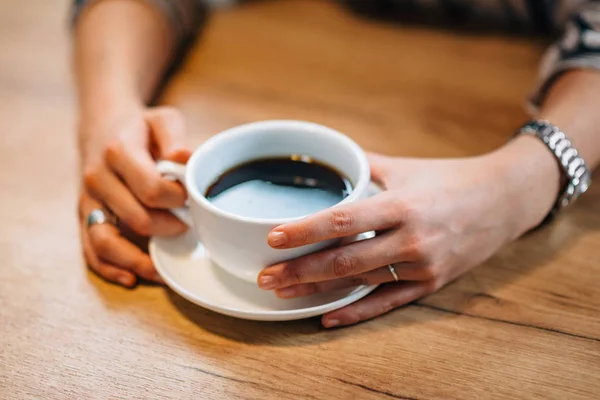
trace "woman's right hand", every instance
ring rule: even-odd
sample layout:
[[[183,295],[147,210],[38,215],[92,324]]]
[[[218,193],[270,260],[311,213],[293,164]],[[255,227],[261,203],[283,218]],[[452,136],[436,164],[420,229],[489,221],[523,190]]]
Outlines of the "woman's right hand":
[[[188,227],[168,212],[168,208],[183,206],[187,196],[185,190],[180,184],[162,178],[155,168],[157,160],[166,159],[182,163],[186,163],[191,153],[186,146],[184,119],[178,111],[168,106],[145,109],[136,109],[119,118],[98,124],[82,122],[80,130],[80,146],[83,174],[79,205],[79,214],[84,255],[89,266],[99,275],[109,281],[128,287],[136,285],[138,277],[157,282],[161,282],[148,255],[128,240],[117,227],[109,223],[99,224],[87,228],[87,218],[94,209],[100,208],[106,213],[113,213],[122,225],[142,236],[168,236],[182,234]]]

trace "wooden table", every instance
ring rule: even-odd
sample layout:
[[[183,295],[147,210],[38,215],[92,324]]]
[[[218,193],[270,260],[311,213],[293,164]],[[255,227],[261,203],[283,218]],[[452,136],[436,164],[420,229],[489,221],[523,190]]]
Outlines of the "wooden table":
[[[69,43],[66,22],[67,1],[2,0],[0,10],[0,399],[231,399],[310,398],[314,399],[553,398],[600,398],[600,182],[552,226],[508,246],[488,262],[433,295],[365,324],[329,332],[319,327],[318,319],[285,323],[260,323],[232,319],[198,308],[162,287],[140,287],[131,291],[105,283],[86,270],[80,252],[75,206],[78,181],[75,145],[75,106],[69,71]],[[367,149],[397,155],[426,156],[460,156],[485,152],[503,143],[524,119],[523,101],[531,84],[543,45],[526,39],[466,35],[417,27],[383,25],[361,19],[330,2],[304,0],[259,2],[215,15],[189,61],[164,94],[164,102],[178,105],[185,112],[194,144],[223,129],[248,121],[283,117],[315,121],[345,131]]]

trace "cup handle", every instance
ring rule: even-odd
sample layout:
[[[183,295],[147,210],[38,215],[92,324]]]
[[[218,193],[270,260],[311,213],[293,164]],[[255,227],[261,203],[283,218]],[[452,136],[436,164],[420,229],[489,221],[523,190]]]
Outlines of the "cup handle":
[[[185,177],[186,165],[177,163],[166,160],[162,160],[157,163],[156,168],[159,173],[166,179],[174,181],[178,181],[185,186]],[[191,228],[193,224],[190,212],[189,206],[185,206],[180,208],[174,208],[169,210],[171,213]]]

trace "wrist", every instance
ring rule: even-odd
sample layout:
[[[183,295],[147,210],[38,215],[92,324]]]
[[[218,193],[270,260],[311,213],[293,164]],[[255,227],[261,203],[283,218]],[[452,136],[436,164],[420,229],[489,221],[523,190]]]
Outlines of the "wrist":
[[[84,122],[87,124],[100,124],[104,121],[118,119],[120,116],[142,111],[146,106],[143,98],[131,85],[108,83],[102,85],[100,81],[96,88],[91,88],[88,90],[82,90],[79,97],[79,118],[80,124]],[[113,88],[110,86],[118,86]]]
[[[500,172],[500,183],[504,188],[504,193],[511,207],[509,219],[511,220],[513,240],[539,225],[549,213],[557,198],[561,187],[562,175],[559,165],[555,158],[545,145],[537,138],[530,136],[519,136],[491,154],[492,161]]]
[[[78,140],[80,160],[83,168],[84,166],[102,162],[104,151],[113,139],[126,128],[128,124],[135,123],[135,121],[143,121],[143,113],[146,108],[143,104],[133,102],[129,103],[120,103],[118,107],[110,106],[105,108],[89,109],[85,112],[80,113],[78,125]]]
[[[88,4],[79,16],[75,27],[74,56],[81,118],[89,121],[106,112],[118,111],[123,108],[144,106],[149,102],[157,89],[178,45],[176,34],[169,22],[168,14],[161,11],[163,7],[151,2],[127,1],[101,1]]]

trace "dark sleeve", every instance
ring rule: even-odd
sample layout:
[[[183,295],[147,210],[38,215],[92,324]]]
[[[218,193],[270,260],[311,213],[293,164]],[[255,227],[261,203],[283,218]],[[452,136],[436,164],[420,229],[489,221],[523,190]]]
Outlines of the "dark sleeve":
[[[164,86],[170,78],[177,70],[183,62],[198,33],[204,24],[208,14],[206,5],[203,3],[207,0],[131,0],[134,1],[143,1],[153,6],[168,19],[169,24],[174,31],[177,39],[177,43],[173,57],[158,86],[150,99],[149,104],[155,104],[158,100]],[[79,17],[85,9],[91,7],[104,0],[74,0],[71,17],[71,27],[75,26]]]
[[[151,5],[167,18],[179,41],[182,43],[187,41],[194,37],[202,25],[206,15],[206,8],[203,0],[135,0],[138,1],[143,1]],[[72,11],[71,20],[72,25],[76,24],[78,18],[84,9],[91,7],[95,4],[103,0],[74,0]]]
[[[530,99],[531,111],[535,113],[539,109],[548,90],[560,75],[572,69],[591,69],[600,71],[600,1],[587,1],[575,11],[567,21],[562,37],[553,45],[547,51],[540,66],[538,83]]]

